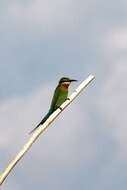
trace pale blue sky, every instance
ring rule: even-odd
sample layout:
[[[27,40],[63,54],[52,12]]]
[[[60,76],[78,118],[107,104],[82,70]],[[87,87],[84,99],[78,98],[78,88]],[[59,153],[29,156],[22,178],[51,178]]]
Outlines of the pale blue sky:
[[[126,178],[127,174],[126,168],[127,166],[127,129],[126,104],[127,90],[126,86],[127,74],[127,25],[126,21],[127,15],[127,1],[123,0],[119,1],[109,0],[105,1],[101,0],[88,0],[90,1],[74,0],[55,1],[47,0],[18,1],[12,0],[5,0],[0,2],[0,93],[0,118],[1,124],[0,153],[0,171],[2,171],[8,163],[25,143],[28,138],[28,132],[37,124],[47,111],[50,103],[53,91],[60,77],[65,76],[72,77],[81,81],[90,74],[95,74],[96,80],[87,89],[54,123],[45,133],[16,167],[6,181],[3,187],[5,190],[40,189],[51,190],[49,189],[62,190],[82,190],[86,189],[93,190],[127,190]],[[71,93],[76,86],[76,83],[70,89]]]

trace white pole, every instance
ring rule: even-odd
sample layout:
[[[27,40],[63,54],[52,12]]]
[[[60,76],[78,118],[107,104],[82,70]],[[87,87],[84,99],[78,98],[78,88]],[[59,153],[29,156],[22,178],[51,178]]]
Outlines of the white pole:
[[[44,130],[48,128],[48,127],[61,112],[76,98],[84,88],[88,86],[88,85],[95,77],[93,75],[89,75],[87,79],[83,81],[69,97],[60,107],[60,110],[59,108],[53,113],[51,115],[42,126],[41,124],[40,127],[36,130],[34,132],[28,141],[24,146],[13,160],[12,160],[4,171],[0,176],[0,185],[2,185],[2,184],[9,174],[14,167],[20,160],[30,148],[32,145],[37,139],[40,135],[40,134],[44,132]]]

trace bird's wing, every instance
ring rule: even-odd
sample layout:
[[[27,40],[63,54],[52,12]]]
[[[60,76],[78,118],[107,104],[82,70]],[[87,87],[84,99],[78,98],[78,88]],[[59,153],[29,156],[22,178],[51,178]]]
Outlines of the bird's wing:
[[[58,86],[55,90],[52,100],[50,108],[50,110],[54,111],[56,108],[56,103],[58,99],[60,92],[60,90]]]

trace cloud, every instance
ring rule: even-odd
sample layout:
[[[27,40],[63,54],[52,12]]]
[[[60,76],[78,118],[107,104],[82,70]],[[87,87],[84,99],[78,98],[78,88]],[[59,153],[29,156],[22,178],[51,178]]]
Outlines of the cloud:
[[[119,52],[124,51],[126,51],[127,47],[127,28],[125,27],[120,27],[118,28],[114,28],[109,30],[107,34],[107,38],[105,40],[108,47],[107,47],[108,49],[113,51],[113,50],[118,52],[119,50]]]
[[[123,150],[124,147],[123,153],[127,154],[126,147],[126,141],[127,137],[126,132],[127,132],[126,127],[127,120],[126,115],[126,109],[125,105],[126,99],[126,88],[125,81],[127,80],[126,71],[127,73],[127,68],[125,63],[123,62],[121,63],[116,63],[116,64],[113,68],[104,85],[104,88],[101,94],[100,95],[101,99],[100,100],[101,109],[102,109],[109,122],[110,125],[108,126],[113,127],[113,135],[116,139],[118,143]],[[104,99],[103,101],[103,97],[105,97]]]
[[[38,1],[24,2],[19,2],[12,1],[14,2],[9,2],[6,9],[3,9],[7,11],[6,12],[5,19],[7,15],[8,17],[8,18],[13,24],[17,24],[17,29],[21,30],[29,27],[33,30],[39,33],[38,28],[39,27],[40,28],[40,32],[43,34],[49,33],[51,34],[57,30],[59,30],[63,32],[63,30],[67,30],[75,25],[75,8],[76,4],[70,0],[68,2],[67,0],[59,2],[60,1],[56,0],[54,2],[50,0],[46,1],[36,0]]]

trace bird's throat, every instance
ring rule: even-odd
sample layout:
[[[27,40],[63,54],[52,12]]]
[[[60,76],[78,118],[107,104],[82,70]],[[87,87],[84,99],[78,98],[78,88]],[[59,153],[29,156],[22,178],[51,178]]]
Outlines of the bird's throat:
[[[69,84],[63,84],[63,86],[62,84],[63,88],[67,90],[69,86]]]

